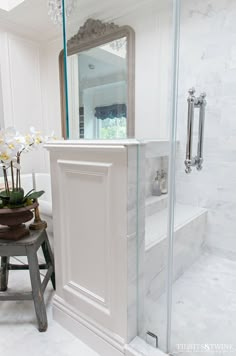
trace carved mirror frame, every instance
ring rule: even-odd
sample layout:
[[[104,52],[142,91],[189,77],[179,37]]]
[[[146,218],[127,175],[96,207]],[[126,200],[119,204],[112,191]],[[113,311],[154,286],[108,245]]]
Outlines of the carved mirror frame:
[[[123,26],[121,27],[113,23],[106,23],[99,20],[92,19],[88,19],[83,26],[81,26],[77,34],[72,37],[67,43],[67,55],[69,56],[107,43],[123,37],[127,37],[127,138],[135,138],[135,32],[130,26]],[[63,137],[66,138],[66,115],[65,92],[64,59],[64,50],[61,50],[59,57],[60,89],[61,103],[61,110],[62,132]]]

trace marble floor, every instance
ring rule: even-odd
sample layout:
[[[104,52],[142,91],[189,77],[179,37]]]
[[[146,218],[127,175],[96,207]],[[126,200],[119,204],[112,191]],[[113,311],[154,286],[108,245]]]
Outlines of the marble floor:
[[[224,355],[236,356],[236,262],[212,255],[204,253],[197,262],[192,265],[173,285],[173,313],[172,336],[172,355],[188,356],[211,355],[215,356]],[[28,353],[32,356],[100,356],[64,329],[52,319],[52,303],[53,291],[50,283],[45,294],[49,324],[48,332],[44,333],[38,333],[33,303],[29,301],[7,302],[1,302],[0,313],[0,355],[9,356],[24,356]],[[165,296],[163,295],[157,302],[149,301],[147,320],[148,329],[159,336],[160,348],[164,347],[165,339],[166,310],[165,305]],[[196,344],[221,344],[232,345],[232,350],[228,352],[181,352],[178,348],[179,344],[191,345]],[[9,290],[30,290],[28,271],[11,271],[9,282]]]
[[[24,355],[36,356],[100,356],[63,328],[52,319],[52,304],[53,290],[50,282],[45,293],[45,300],[47,307],[48,322],[49,326],[47,332],[43,333],[38,332],[33,302],[29,301],[6,301],[0,303],[0,355],[9,356],[26,356]],[[30,285],[28,271],[11,271],[9,278],[9,290],[30,290]]]
[[[205,253],[174,283],[173,289],[172,332],[172,354],[175,355],[185,356],[190,355],[194,356],[205,355],[227,355],[236,356],[236,262]],[[160,344],[161,349],[165,345],[166,305],[166,297],[164,294],[157,302],[149,301],[147,320],[147,328],[159,336]],[[196,347],[201,347],[206,344],[226,344],[224,351],[210,351],[204,350],[200,353],[193,350],[185,351],[181,351],[179,344],[183,344],[191,348],[193,344],[200,344]],[[225,350],[229,347],[230,351]]]

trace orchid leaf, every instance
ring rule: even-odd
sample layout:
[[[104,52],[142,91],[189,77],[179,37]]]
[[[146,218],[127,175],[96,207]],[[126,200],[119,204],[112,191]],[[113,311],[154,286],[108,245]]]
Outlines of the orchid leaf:
[[[35,200],[42,196],[45,192],[43,191],[37,191],[39,192],[34,192],[28,195],[27,194],[27,199],[30,199]]]
[[[0,198],[5,200],[9,200],[10,198],[10,196],[9,192],[5,191],[1,191],[0,194]]]
[[[23,204],[24,196],[24,190],[22,189],[16,189],[18,190],[14,190],[10,192],[10,197],[9,204],[11,205],[18,206],[22,204]]]
[[[25,201],[31,193],[35,191],[35,189],[30,190],[25,196],[24,199]]]

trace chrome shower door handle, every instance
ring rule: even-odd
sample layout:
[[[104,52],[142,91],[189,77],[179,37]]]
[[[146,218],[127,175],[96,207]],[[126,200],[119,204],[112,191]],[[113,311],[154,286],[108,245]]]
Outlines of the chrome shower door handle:
[[[201,170],[203,162],[203,142],[204,136],[205,114],[205,108],[207,103],[205,98],[207,94],[203,93],[198,97],[195,96],[195,89],[191,88],[189,91],[189,95],[187,100],[188,102],[188,111],[187,134],[186,154],[185,165],[185,171],[188,175],[192,171],[192,167],[196,166],[197,170]],[[193,136],[194,116],[194,112],[195,108],[199,108],[199,119],[198,140],[197,155],[193,156],[192,152]]]
[[[187,131],[187,135],[186,154],[186,158],[185,162],[186,170],[185,168],[186,173],[191,173],[192,169],[191,170],[192,162],[192,150],[193,132],[194,116],[195,98],[194,93],[195,95],[195,89],[193,88],[192,87],[189,91],[189,96],[187,100],[188,102],[188,114]]]
[[[203,159],[203,149],[204,135],[205,117],[205,110],[207,102],[206,101],[206,93],[202,93],[199,98],[200,101],[199,102],[200,107],[199,108],[199,126],[198,139],[198,143],[197,160],[198,158],[197,165],[197,170],[201,170],[202,169]]]

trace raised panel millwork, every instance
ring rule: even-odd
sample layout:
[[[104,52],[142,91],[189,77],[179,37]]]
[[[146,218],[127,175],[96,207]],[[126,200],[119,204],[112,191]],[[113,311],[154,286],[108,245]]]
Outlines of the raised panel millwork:
[[[66,272],[64,276],[64,288],[74,294],[83,301],[103,310],[103,312],[109,314],[110,300],[110,269],[111,257],[110,248],[111,244],[110,235],[110,220],[109,215],[111,210],[110,195],[110,172],[112,165],[111,163],[103,163],[79,161],[67,161],[59,160],[59,164],[62,176],[61,183],[61,188],[66,187],[65,193],[63,195],[63,202],[64,208],[67,213],[64,221],[67,232],[67,238],[64,242],[65,251],[64,256],[66,268]]]
[[[52,185],[53,211],[53,224],[55,240],[55,255],[57,287],[54,303],[54,318],[74,333],[83,326],[86,335],[83,340],[88,341],[87,337],[103,339],[104,345],[110,345],[117,350],[122,351],[127,340],[127,280],[128,276],[127,263],[127,148],[116,140],[110,144],[104,141],[82,141],[67,141],[48,144],[50,154]],[[65,316],[61,319],[58,315],[59,311]],[[75,331],[75,322],[78,327]]]

